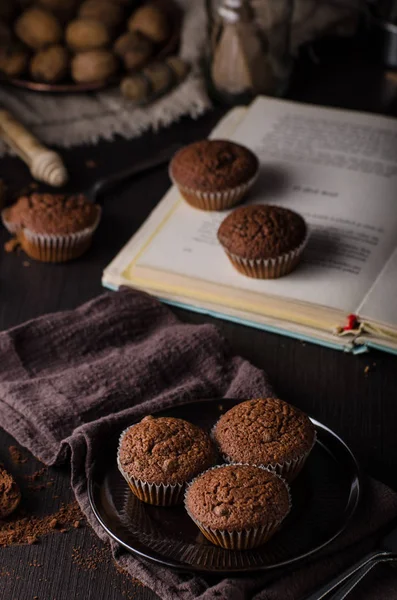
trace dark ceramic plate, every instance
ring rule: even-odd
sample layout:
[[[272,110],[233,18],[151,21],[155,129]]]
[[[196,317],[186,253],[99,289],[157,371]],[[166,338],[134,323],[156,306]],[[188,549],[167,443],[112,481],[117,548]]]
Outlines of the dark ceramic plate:
[[[216,547],[206,540],[181,507],[168,508],[156,507],[144,504],[133,495],[118,470],[116,460],[118,436],[109,442],[95,462],[88,488],[91,506],[99,522],[109,535],[131,552],[162,564],[179,569],[194,571],[228,573],[267,570],[291,564],[315,553],[333,540],[346,528],[356,509],[360,493],[359,469],[353,454],[341,439],[329,429],[313,419],[317,431],[318,439],[301,473],[291,488],[293,508],[279,532],[266,544],[254,550],[242,551],[229,551]],[[161,412],[159,416],[172,416],[189,420],[209,431],[221,414],[242,400],[207,400]]]

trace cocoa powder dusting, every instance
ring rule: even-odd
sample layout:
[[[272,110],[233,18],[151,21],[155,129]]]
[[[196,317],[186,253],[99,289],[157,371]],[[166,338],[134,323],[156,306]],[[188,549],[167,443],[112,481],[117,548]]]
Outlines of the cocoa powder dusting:
[[[34,491],[41,491],[45,489],[53,486],[53,481],[50,480],[50,481],[43,483],[35,484],[31,484],[27,486],[28,489]]]
[[[3,519],[11,515],[20,503],[21,496],[20,491],[12,475],[0,466],[0,519]]]
[[[28,457],[17,447],[12,445],[8,448],[11,459],[15,466],[16,465],[24,464],[28,461]]]
[[[45,489],[53,486],[53,479],[42,481],[35,483],[43,477],[47,472],[47,467],[42,467],[42,468],[30,475],[25,475],[24,477],[27,481],[32,482],[26,487],[33,491],[41,491]]]
[[[34,482],[41,478],[47,471],[47,467],[42,467],[42,468],[30,475],[25,475],[24,478],[29,481]]]
[[[17,580],[21,580],[21,576],[13,569],[9,570],[3,567],[0,567],[0,578],[9,578],[15,581]]]
[[[88,571],[94,571],[104,564],[108,563],[110,560],[110,550],[108,546],[99,547],[97,546],[93,546],[88,550],[83,550],[78,547],[74,547],[72,551],[72,559],[75,564],[83,570]]]
[[[121,590],[122,596],[128,600],[132,600],[136,597],[132,588],[131,590],[131,583],[135,586],[144,586],[139,580],[132,577],[114,561],[111,556],[111,551],[109,545],[98,546],[96,542],[89,549],[78,547],[74,547],[72,551],[72,561],[76,566],[85,571],[95,571],[99,568],[109,565],[112,561],[119,578],[119,584],[121,584]]]
[[[14,237],[4,243],[4,250],[8,253],[12,253],[16,251],[20,247],[20,243],[18,239]]]
[[[29,565],[30,567],[41,568],[42,566],[41,562],[40,564],[36,559],[33,559],[33,561],[29,563]]]
[[[58,526],[60,531],[67,531],[72,528],[76,520],[83,521],[83,515],[76,501],[66,505],[62,505],[60,509],[54,514],[41,518],[35,516],[18,518],[0,522],[0,547],[25,544],[35,544],[42,536],[58,531]],[[57,527],[53,527],[55,519],[57,523]]]
[[[133,577],[125,570],[119,565],[115,562],[114,561],[114,565],[117,572],[120,575],[126,580],[131,583],[132,583],[137,586],[141,586],[144,587],[143,583],[137,579]]]
[[[0,466],[0,548],[18,545],[30,545],[39,542],[41,537],[49,534],[64,533],[84,526],[85,518],[77,503],[63,504],[57,512],[44,517],[26,515],[25,510],[19,510],[15,516],[10,516],[7,520],[3,512],[3,507],[10,502],[11,492],[17,490],[19,503],[20,493],[12,476]],[[87,550],[77,547],[73,548],[72,555],[72,560],[77,567],[85,571],[94,571],[107,565],[111,568],[111,563],[113,564],[119,577],[116,580],[122,596],[127,600],[132,600],[136,598],[132,586],[143,586],[141,582],[131,576],[113,561],[109,545],[98,546],[98,541]],[[43,490],[53,485],[53,480],[43,479],[49,470],[45,466],[31,474],[22,476],[27,482],[27,489],[35,491]],[[9,454],[14,465],[20,465],[26,463],[29,459],[15,446],[9,446]],[[0,567],[0,578],[21,579],[17,573]],[[42,568],[43,564],[34,559],[28,563],[31,568]],[[33,600],[39,600],[39,596],[33,596]],[[40,577],[38,581],[49,581]],[[54,500],[60,495],[53,495]]]

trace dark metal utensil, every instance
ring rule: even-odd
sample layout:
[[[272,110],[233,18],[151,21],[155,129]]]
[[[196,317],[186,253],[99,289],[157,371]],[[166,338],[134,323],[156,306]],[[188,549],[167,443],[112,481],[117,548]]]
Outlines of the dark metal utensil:
[[[354,575],[348,579],[346,583],[339,588],[336,593],[329,596],[329,600],[344,600],[356,587],[362,580],[373,568],[381,563],[393,562],[397,560],[397,555],[394,554],[389,556],[384,557],[380,557],[369,562],[366,566],[361,569]]]
[[[134,165],[112,175],[96,181],[94,185],[90,189],[86,191],[86,196],[90,202],[100,204],[105,192],[109,192],[110,189],[133,177],[163,166],[169,162],[177,150],[178,150],[183,146],[180,144],[174,144],[159,152],[147,159],[135,162]]]
[[[322,600],[328,597],[329,594],[355,574],[375,561],[381,562],[381,561],[393,557],[397,552],[397,527],[395,527],[388,535],[384,537],[380,544],[380,548],[366,555],[359,561],[334,578],[317,591],[305,599],[307,600]]]

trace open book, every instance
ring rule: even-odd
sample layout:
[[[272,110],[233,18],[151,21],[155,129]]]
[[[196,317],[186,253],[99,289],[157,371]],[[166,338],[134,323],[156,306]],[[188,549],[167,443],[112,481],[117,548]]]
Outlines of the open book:
[[[176,188],[171,188],[138,232],[104,271],[103,284],[113,289],[126,285],[144,289],[165,301],[217,316],[342,349],[360,352],[371,346],[397,353],[397,119],[342,110],[337,110],[261,97],[254,101],[249,108],[232,109],[211,134],[211,138],[227,138],[246,145],[259,156],[261,167],[259,178],[246,202],[279,204],[299,212],[307,221],[311,234],[302,262],[290,275],[276,280],[256,280],[241,275],[233,268],[216,237],[218,226],[229,212],[203,212],[190,207],[180,196]]]

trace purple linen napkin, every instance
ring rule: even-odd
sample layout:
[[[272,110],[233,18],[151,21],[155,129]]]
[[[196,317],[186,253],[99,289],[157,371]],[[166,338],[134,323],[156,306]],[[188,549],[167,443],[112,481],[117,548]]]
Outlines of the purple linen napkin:
[[[273,395],[265,374],[234,354],[215,327],[207,325],[196,326],[180,323],[168,309],[146,294],[131,290],[124,290],[118,293],[108,293],[72,311],[45,316],[0,334],[0,424],[36,456],[49,465],[71,460],[72,486],[82,509],[99,537],[108,541],[107,534],[101,529],[90,509],[87,494],[87,480],[97,451],[108,437],[120,431],[142,415],[202,398],[223,397],[242,398]],[[260,600],[298,600],[362,554],[374,544],[374,535],[397,514],[397,496],[382,484],[370,481],[360,511],[350,529],[312,564],[277,576],[259,575],[255,577],[217,580],[177,573],[126,553],[112,541],[113,552],[120,565],[166,600],[245,600],[249,598]],[[375,593],[367,598],[385,598],[378,584]],[[388,585],[397,587],[397,578]]]

